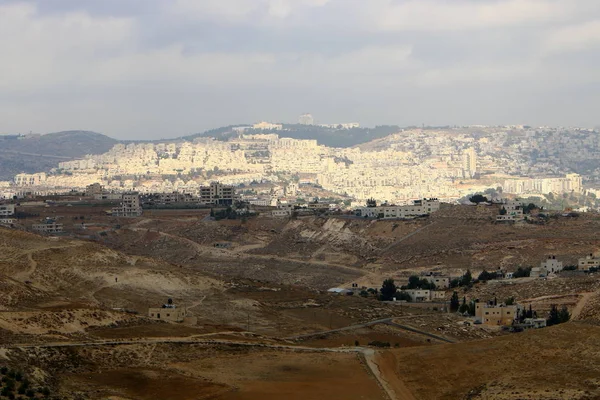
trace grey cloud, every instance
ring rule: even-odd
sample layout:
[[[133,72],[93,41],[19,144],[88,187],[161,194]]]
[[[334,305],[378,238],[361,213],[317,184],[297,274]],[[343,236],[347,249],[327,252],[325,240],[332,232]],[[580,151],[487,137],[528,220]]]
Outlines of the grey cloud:
[[[294,121],[300,112],[311,111],[321,122],[358,121],[368,125],[387,123],[408,124],[514,123],[598,125],[591,103],[598,104],[597,89],[600,77],[594,66],[598,63],[600,9],[597,0],[568,1],[564,0],[459,0],[451,2],[441,0],[405,1],[379,0],[102,0],[52,0],[24,1],[0,0],[0,53],[11,62],[0,65],[0,132],[84,129],[98,130],[113,136],[133,138],[177,136],[225,124],[251,122],[261,119]]]

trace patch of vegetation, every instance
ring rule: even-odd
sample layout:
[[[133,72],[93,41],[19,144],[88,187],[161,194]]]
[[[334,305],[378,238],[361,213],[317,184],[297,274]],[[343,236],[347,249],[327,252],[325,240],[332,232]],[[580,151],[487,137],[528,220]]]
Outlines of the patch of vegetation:
[[[34,388],[27,376],[20,371],[11,369],[4,366],[0,368],[0,399],[49,399],[51,395],[51,391],[46,387],[42,387]]]

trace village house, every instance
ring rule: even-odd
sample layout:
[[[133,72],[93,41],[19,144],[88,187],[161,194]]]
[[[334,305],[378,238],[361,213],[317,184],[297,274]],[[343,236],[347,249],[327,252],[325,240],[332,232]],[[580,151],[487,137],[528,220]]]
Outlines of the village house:
[[[580,258],[578,264],[578,270],[583,271],[589,271],[592,267],[596,268],[600,268],[600,256],[595,256],[594,254],[590,254],[584,258]]]
[[[143,212],[140,200],[139,194],[126,194],[122,196],[122,201],[119,207],[112,208],[112,215],[116,217],[137,217],[141,216]]]
[[[439,301],[445,299],[445,292],[443,291],[428,290],[422,289],[408,289],[403,291],[410,296],[412,302],[422,302]]]
[[[428,282],[435,284],[435,288],[446,289],[450,287],[450,277],[433,275],[428,275],[423,277],[424,280],[425,278]]]
[[[541,262],[540,268],[545,275],[552,273],[552,274],[556,274],[563,270],[563,264],[562,262],[557,260],[555,255],[554,257],[554,255],[547,257],[549,258]]]
[[[54,220],[50,219],[40,224],[36,224],[32,225],[32,231],[42,234],[49,234],[64,233],[64,227],[62,223],[58,223]]]
[[[518,307],[515,305],[508,306],[502,303],[498,304],[494,301],[491,301],[486,303],[478,302],[475,303],[475,319],[483,324],[494,325],[511,325],[517,316],[517,311]]]
[[[431,199],[415,200],[413,205],[396,206],[394,205],[384,205],[376,207],[364,207],[357,210],[357,215],[362,217],[384,219],[412,219],[417,217],[429,215],[434,212],[438,211],[440,207],[440,203],[438,199]]]
[[[271,214],[274,217],[291,217],[293,213],[295,208],[295,204],[283,204],[278,202],[277,205],[277,209],[272,211]]]
[[[519,201],[515,200],[504,200],[500,209],[499,215],[496,216],[496,222],[513,222],[520,221],[524,220],[524,214],[522,205]]]
[[[166,321],[171,322],[183,322],[186,316],[186,308],[178,308],[174,303],[173,305],[172,299],[168,299],[167,303],[158,308],[149,308],[148,315],[151,318],[158,320]]]

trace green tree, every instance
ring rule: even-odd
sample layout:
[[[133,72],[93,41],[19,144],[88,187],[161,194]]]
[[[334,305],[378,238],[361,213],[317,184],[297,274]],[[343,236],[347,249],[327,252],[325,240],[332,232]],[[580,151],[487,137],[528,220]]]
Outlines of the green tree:
[[[381,295],[381,300],[385,301],[389,301],[393,298],[397,291],[397,287],[394,282],[394,280],[390,278],[383,281],[382,287],[380,291]]]
[[[477,203],[478,204],[484,202],[488,202],[488,198],[480,194],[477,194],[469,198],[469,201],[473,203]]]
[[[514,297],[510,297],[505,300],[505,304],[508,306],[513,305],[515,304],[515,300]]]
[[[463,297],[463,301],[458,310],[461,314],[465,314],[464,313],[469,311],[469,307],[466,302],[466,297]]]
[[[411,302],[412,300],[412,299],[408,293],[404,291],[397,291],[394,297],[399,301],[404,301]]]
[[[568,311],[567,307],[563,305],[563,306],[558,314],[558,316],[560,323],[564,323],[569,321],[571,316],[569,312]]]
[[[466,270],[468,271],[463,276],[461,280],[461,286],[469,286],[472,282],[472,275],[470,270]]]
[[[450,308],[451,312],[455,312],[458,311],[460,305],[460,301],[458,295],[459,294],[455,291],[454,291],[450,301]]]
[[[551,308],[549,315],[547,319],[547,326],[551,326],[556,325],[561,323],[558,309],[556,305],[552,305]]]

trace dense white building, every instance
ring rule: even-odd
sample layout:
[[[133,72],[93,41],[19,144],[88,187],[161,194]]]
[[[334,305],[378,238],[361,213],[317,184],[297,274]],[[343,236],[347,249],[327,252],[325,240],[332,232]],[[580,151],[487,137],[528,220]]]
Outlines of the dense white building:
[[[563,178],[534,178],[512,179],[505,181],[503,187],[504,192],[518,195],[523,194],[539,194],[558,193],[556,194],[576,192],[577,193],[581,193],[583,189],[582,178],[579,174],[568,174]]]
[[[386,205],[375,207],[363,207],[358,210],[358,215],[363,217],[383,219],[409,219],[431,214],[432,213],[438,211],[440,207],[440,203],[438,199],[424,199],[422,200],[415,200],[413,205],[395,206],[386,206]]]

